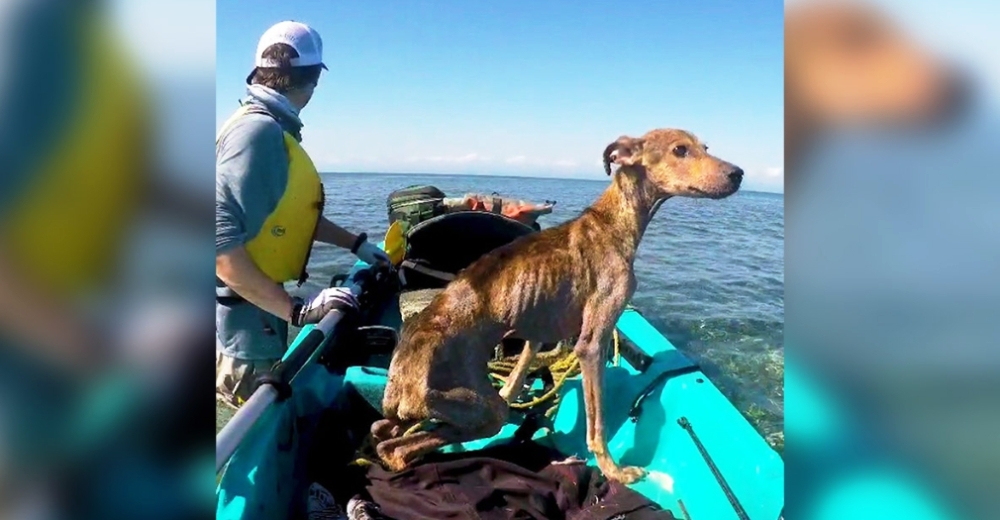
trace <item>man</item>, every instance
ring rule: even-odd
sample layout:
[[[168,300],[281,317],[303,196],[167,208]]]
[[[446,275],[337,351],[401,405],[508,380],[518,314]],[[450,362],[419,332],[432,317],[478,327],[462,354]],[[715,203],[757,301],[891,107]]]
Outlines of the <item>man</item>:
[[[281,284],[293,280],[304,281],[309,253],[314,240],[348,249],[366,263],[389,262],[386,254],[362,235],[352,234],[323,217],[323,190],[317,170],[300,144],[302,123],[298,114],[309,103],[322,71],[327,69],[322,60],[322,41],[317,31],[299,22],[285,21],[268,28],[259,41],[254,69],[247,78],[248,90],[239,110],[225,123],[217,138],[216,248],[217,300],[217,389],[220,398],[236,407],[252,393],[255,376],[279,361],[287,347],[288,323],[298,326],[319,321],[344,295],[344,289],[327,289],[307,301],[289,295]]]

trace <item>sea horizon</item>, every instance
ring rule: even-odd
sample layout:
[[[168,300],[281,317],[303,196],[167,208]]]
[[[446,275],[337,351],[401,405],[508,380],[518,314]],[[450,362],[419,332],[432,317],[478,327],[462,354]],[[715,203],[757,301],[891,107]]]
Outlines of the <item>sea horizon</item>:
[[[607,182],[607,176],[597,177],[562,176],[549,176],[534,174],[500,174],[478,173],[444,173],[422,172],[389,172],[367,171],[328,171],[319,172],[323,175],[374,175],[394,177],[421,176],[430,176],[446,178],[465,177],[485,177],[493,179],[526,179],[549,180],[561,180],[591,182]],[[759,189],[752,189],[742,188],[738,193],[752,193],[784,197],[784,192],[770,191]]]

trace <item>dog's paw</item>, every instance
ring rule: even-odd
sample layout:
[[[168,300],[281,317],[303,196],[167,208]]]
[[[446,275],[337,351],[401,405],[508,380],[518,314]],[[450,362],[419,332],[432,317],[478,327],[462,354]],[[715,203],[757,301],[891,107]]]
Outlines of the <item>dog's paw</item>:
[[[522,389],[518,388],[518,389],[511,388],[505,385],[499,392],[500,397],[509,405],[515,403],[522,393]]]
[[[389,470],[393,472],[401,472],[407,468],[407,464],[401,458],[393,456],[388,457],[383,457],[382,460],[385,467]]]
[[[373,423],[370,430],[371,435],[376,442],[380,442],[384,440],[390,439],[398,436],[400,428],[397,424],[387,419],[382,419]]]
[[[646,471],[640,467],[628,466],[627,467],[617,468],[611,471],[606,471],[605,475],[608,479],[613,480],[626,485],[634,483],[641,479],[646,475]]]
[[[405,461],[397,453],[395,449],[386,449],[381,444],[376,447],[376,452],[384,467],[392,472],[399,472],[404,470],[407,466]]]

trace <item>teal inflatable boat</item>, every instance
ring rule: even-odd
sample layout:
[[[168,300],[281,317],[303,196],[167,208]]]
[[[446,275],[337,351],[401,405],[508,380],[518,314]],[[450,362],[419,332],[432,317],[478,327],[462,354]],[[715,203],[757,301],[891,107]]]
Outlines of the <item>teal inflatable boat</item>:
[[[330,285],[350,287],[359,297],[360,307],[332,313],[322,323],[302,329],[283,360],[217,438],[217,518],[221,520],[281,519],[297,517],[309,483],[307,465],[315,443],[331,442],[328,435],[316,438],[323,414],[338,408],[347,413],[360,402],[378,411],[390,355],[406,312],[400,305],[411,292],[438,289],[447,281],[434,280],[436,273],[456,272],[493,248],[537,229],[495,213],[464,212],[436,216],[407,230],[407,260],[398,272],[357,263],[349,273],[334,278]],[[784,464],[782,459],[691,359],[680,352],[642,316],[641,310],[629,308],[617,322],[622,361],[615,367],[610,361],[604,382],[610,454],[621,464],[644,467],[648,476],[629,486],[681,519],[732,519],[779,520],[784,507]],[[559,403],[545,429],[533,429],[532,440],[597,465],[586,447],[584,407],[578,375],[559,386]],[[495,437],[449,447],[445,451],[472,451],[509,442],[529,415],[512,413],[513,420]],[[339,449],[355,451],[359,447],[346,442]]]

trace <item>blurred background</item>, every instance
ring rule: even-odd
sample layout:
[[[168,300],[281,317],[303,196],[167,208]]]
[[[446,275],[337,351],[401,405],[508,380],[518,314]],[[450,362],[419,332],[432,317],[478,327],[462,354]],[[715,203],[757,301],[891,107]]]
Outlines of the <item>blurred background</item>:
[[[3,0],[0,4],[0,212],[0,518],[190,518],[212,515],[213,405],[211,399],[212,301],[201,294],[212,282],[211,178],[214,119],[215,8],[212,0],[120,0],[69,2],[38,0]]]
[[[996,29],[1000,4],[984,1],[945,2],[884,0],[842,2],[801,0],[786,2],[785,53],[786,250],[786,417],[787,509],[789,518],[996,518],[1000,505],[1000,316],[1000,208],[998,201],[1000,46]]]
[[[996,26],[1000,9],[995,1],[934,2],[918,0],[843,2],[793,0],[786,10],[786,337],[785,448],[789,518],[917,518],[920,510],[944,518],[995,518],[1000,506],[1000,277],[1000,206],[998,199],[1000,48]],[[0,5],[0,385],[0,518],[191,518],[212,513],[214,481],[210,466],[214,412],[211,394],[212,301],[200,293],[213,277],[210,183],[214,124],[215,6],[211,0],[140,0],[90,1],[3,0]]]

